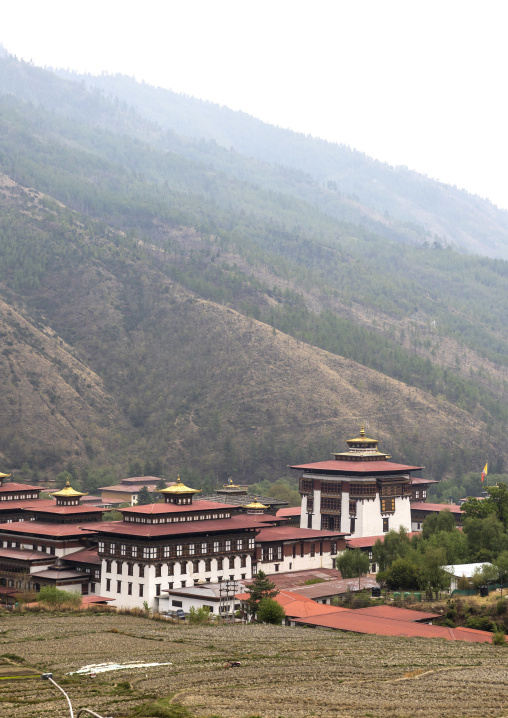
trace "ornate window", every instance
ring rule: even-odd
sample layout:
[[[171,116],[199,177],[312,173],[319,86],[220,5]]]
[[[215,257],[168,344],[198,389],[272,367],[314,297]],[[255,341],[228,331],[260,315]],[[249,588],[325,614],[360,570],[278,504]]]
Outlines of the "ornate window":
[[[393,513],[395,510],[395,499],[393,498],[385,498],[381,499],[381,512],[384,513]]]
[[[300,478],[299,486],[299,490],[301,494],[303,494],[312,493],[313,489],[313,481],[312,479],[308,479]]]
[[[321,489],[322,495],[334,495],[334,496],[342,494],[342,484],[339,482],[331,482],[321,481]]]
[[[377,488],[376,483],[350,483],[350,490],[349,494],[351,498],[356,497],[360,498],[363,497],[369,497],[373,498],[376,496]]]
[[[321,509],[322,513],[341,513],[341,499],[339,498],[326,497],[322,497],[321,502]]]

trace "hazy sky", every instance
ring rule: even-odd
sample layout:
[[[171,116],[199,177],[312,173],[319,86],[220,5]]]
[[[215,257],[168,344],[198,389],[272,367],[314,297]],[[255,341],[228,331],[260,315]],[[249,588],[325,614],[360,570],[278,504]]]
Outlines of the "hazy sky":
[[[424,0],[304,0],[167,0],[163,1],[95,0],[3,0],[0,16],[0,41],[12,54],[38,65],[58,66],[96,74],[104,71],[131,75],[141,80],[244,111],[273,124],[344,143],[391,164],[401,164],[490,199],[508,210],[508,140],[508,101],[506,71],[508,67],[508,2],[504,0]]]

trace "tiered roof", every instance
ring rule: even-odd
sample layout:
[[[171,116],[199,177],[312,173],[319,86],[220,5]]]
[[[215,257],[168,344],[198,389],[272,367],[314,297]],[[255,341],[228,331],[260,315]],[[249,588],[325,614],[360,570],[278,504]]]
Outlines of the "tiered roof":
[[[424,467],[398,464],[387,461],[392,457],[378,450],[378,440],[366,437],[363,425],[357,438],[346,440],[348,451],[333,453],[335,459],[301,465],[296,465],[289,467],[311,473],[324,473],[341,475],[346,474],[373,475],[386,474],[401,474],[422,469]]]

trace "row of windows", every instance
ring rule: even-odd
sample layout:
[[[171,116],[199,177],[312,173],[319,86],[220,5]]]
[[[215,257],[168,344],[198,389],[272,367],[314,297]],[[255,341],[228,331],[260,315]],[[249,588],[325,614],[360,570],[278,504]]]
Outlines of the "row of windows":
[[[321,481],[321,491],[323,495],[342,495],[342,482],[329,482]]]
[[[129,546],[125,544],[118,544],[101,541],[98,542],[98,549],[99,553],[105,553],[106,551],[111,555],[119,555],[123,557],[140,558],[151,560],[156,560],[160,558],[168,558],[184,556],[203,555],[222,552],[240,551],[255,548],[255,538],[231,540],[230,539],[184,544],[172,544],[161,547],[152,546],[148,547]]]
[[[198,560],[191,561],[173,562],[166,564],[168,573],[170,576],[175,574],[175,566],[180,565],[180,574],[193,573],[199,573],[201,568],[204,566],[204,570],[207,572],[212,570],[212,559]],[[241,557],[219,558],[215,559],[217,571],[226,568],[234,568],[235,562],[241,567],[247,567],[247,555],[242,555]],[[106,564],[105,573],[113,573],[113,563],[115,564],[116,574],[124,574],[124,565],[127,565],[127,576],[134,576],[134,568],[135,564],[132,562],[126,562],[106,560]],[[139,577],[145,577],[145,564],[137,564]],[[162,564],[155,565],[155,576],[158,577],[162,576]]]
[[[231,514],[227,512],[225,513],[203,514],[198,514],[190,516],[187,514],[180,516],[165,516],[156,518],[152,517],[135,516],[127,515],[124,517],[124,521],[129,522],[148,524],[160,524],[205,520],[230,518]]]
[[[402,496],[412,495],[412,488],[410,483],[396,483],[392,484],[381,484],[381,497]]]
[[[375,497],[377,492],[377,483],[351,483],[350,486],[350,493],[349,491],[351,497]]]
[[[12,548],[29,550],[36,551],[40,551],[51,555],[55,555],[55,546],[50,546],[36,545],[26,544],[21,541],[3,541],[3,548]]]
[[[5,501],[15,500],[34,499],[38,499],[38,491],[37,493],[19,494],[10,495],[0,494],[0,500]]]
[[[282,560],[283,556],[282,555],[282,545],[277,547],[266,547],[262,548],[262,561],[268,561],[270,562],[274,560]]]

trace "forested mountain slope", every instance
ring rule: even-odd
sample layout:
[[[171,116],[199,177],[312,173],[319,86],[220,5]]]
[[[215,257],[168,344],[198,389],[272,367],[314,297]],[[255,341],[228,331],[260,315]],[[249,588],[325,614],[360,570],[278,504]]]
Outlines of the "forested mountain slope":
[[[10,466],[38,462],[48,468],[66,460],[110,462],[121,466],[132,456],[162,457],[168,472],[180,470],[221,477],[233,473],[252,479],[272,476],[288,463],[321,456],[338,447],[352,426],[368,416],[372,430],[408,460],[417,462],[420,454],[429,456],[428,471],[437,473],[449,464],[444,454],[457,455],[454,438],[460,433],[467,444],[465,462],[483,445],[485,426],[471,425],[465,412],[360,365],[298,341],[236,311],[197,297],[167,276],[164,255],[86,219],[34,193],[4,181],[1,206],[3,218],[10,214],[12,224],[2,226],[4,260],[11,252],[17,261],[4,262],[2,289],[10,303],[3,323],[3,394],[6,419],[3,428],[3,458]],[[22,295],[9,289],[17,273]],[[175,228],[171,234],[191,236],[190,230]],[[23,315],[12,308],[24,304]],[[19,266],[28,282],[19,278]],[[39,252],[30,256],[35,243]]]
[[[56,468],[73,456],[78,463],[126,465],[132,457],[164,459],[166,471],[223,478],[231,472],[249,480],[281,473],[287,463],[326,456],[364,419],[398,459],[427,466],[426,475],[437,478],[477,467],[487,453],[503,468],[508,389],[506,381],[508,296],[506,261],[464,256],[440,244],[414,245],[410,234],[390,238],[365,226],[356,216],[344,221],[315,201],[325,191],[316,180],[236,154],[227,170],[226,150],[209,143],[190,142],[157,126],[127,105],[48,72],[10,59],[0,64],[0,168],[4,175],[0,197],[0,289],[6,305],[62,352],[48,365],[29,366],[21,360],[41,339],[19,344],[14,332],[2,338],[3,357],[9,357],[16,342],[14,375],[26,374],[22,386],[10,377],[3,382],[9,406],[28,406],[26,413],[12,412],[1,450],[10,466],[40,461]],[[48,436],[19,419],[34,414],[34,401],[42,402],[46,431],[54,431],[59,443],[54,455],[43,455]],[[67,406],[46,399],[51,391],[69,398]],[[298,193],[287,188],[292,183],[306,189]]]

